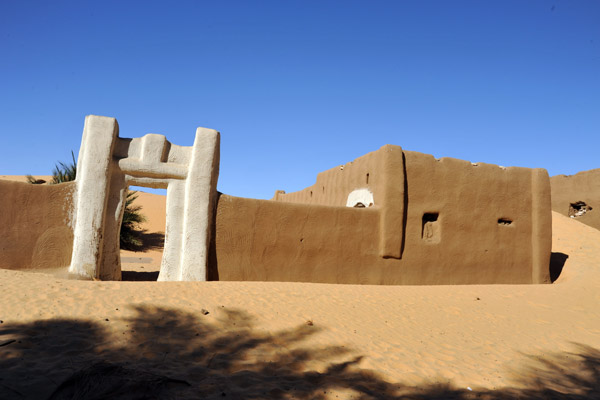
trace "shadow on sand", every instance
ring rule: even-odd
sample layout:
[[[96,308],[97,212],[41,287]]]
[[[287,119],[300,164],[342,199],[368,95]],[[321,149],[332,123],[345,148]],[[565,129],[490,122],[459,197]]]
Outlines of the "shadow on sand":
[[[160,232],[155,232],[149,233],[145,231],[132,231],[131,235],[137,238],[140,244],[138,245],[131,243],[121,248],[123,250],[128,250],[138,252],[143,252],[153,250],[163,250],[165,235]],[[157,281],[159,273],[159,271],[153,271],[149,272],[141,271],[132,271],[122,270],[122,281]]]
[[[122,281],[157,281],[159,275],[159,271],[152,271],[148,272],[140,271],[122,271]]]
[[[600,351],[579,345],[577,354],[558,354],[548,358],[532,360],[532,364],[515,372],[515,383],[527,389],[476,390],[458,389],[449,385],[426,384],[416,387],[387,382],[376,374],[359,368],[360,358],[353,350],[342,347],[305,347],[303,341],[321,330],[318,326],[303,324],[293,329],[267,332],[256,328],[252,319],[244,312],[222,308],[196,315],[163,308],[137,307],[133,317],[95,323],[77,320],[62,319],[38,321],[22,324],[0,324],[0,399],[224,399],[323,399],[331,397],[361,399],[588,399],[600,397]],[[118,324],[108,330],[109,324]]]
[[[165,235],[160,232],[150,232],[150,233],[145,230],[132,230],[130,233],[131,236],[138,240],[139,244],[137,245],[132,242],[126,243],[128,244],[121,243],[121,250],[128,250],[138,252],[153,250],[162,250],[164,246]]]
[[[569,257],[568,255],[560,252],[552,252],[550,260],[550,277],[552,284],[559,278],[561,274],[566,261]]]

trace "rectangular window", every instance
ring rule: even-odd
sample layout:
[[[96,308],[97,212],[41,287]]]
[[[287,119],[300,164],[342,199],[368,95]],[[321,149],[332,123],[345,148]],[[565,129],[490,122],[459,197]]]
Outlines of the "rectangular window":
[[[439,213],[435,212],[436,213],[425,213],[422,218],[422,239],[427,242],[434,243],[439,243],[441,236],[439,221]]]

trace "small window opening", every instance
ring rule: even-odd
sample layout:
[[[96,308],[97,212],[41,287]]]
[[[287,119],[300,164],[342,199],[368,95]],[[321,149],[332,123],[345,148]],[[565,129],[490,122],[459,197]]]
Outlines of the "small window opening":
[[[366,176],[366,184],[370,183],[369,182],[369,173],[367,173]]]
[[[572,218],[576,218],[581,216],[592,210],[592,207],[588,205],[584,202],[582,201],[578,201],[574,203],[570,203],[568,215]]]
[[[498,220],[498,224],[501,225],[507,226],[512,224],[512,220],[511,220],[507,218],[499,218]]]
[[[439,223],[438,221],[439,217],[439,213],[425,213],[422,218],[422,239],[427,242],[438,243],[440,240],[440,236],[441,236]]]
[[[310,191],[310,197],[312,197],[313,193],[313,191]]]

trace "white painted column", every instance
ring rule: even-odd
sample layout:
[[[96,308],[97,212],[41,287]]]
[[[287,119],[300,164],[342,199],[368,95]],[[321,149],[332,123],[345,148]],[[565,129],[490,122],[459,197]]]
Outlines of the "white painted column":
[[[219,147],[220,137],[218,132],[212,129],[198,128],[191,156],[187,177],[185,181],[170,181],[167,191],[166,230],[164,251],[158,281],[206,281],[209,246],[212,236],[214,212],[217,193],[216,188],[219,169]]]
[[[122,220],[125,207],[128,188],[124,175],[118,171],[113,171],[111,175],[109,190],[107,194],[106,208],[104,220],[103,246],[103,250],[99,258],[99,265],[98,278],[101,280],[121,280],[122,276],[120,256],[120,233]]]
[[[215,130],[204,128],[198,128],[192,152],[186,184],[186,193],[184,210],[183,251],[181,265],[181,273],[179,279],[185,281],[207,281],[207,267],[210,241],[212,237],[213,222],[217,193],[216,189],[219,171],[220,143],[220,134]]]
[[[182,180],[175,180],[170,182],[167,188],[166,211],[166,221],[164,247],[158,281],[176,281],[181,280],[180,276],[181,254],[183,250],[183,235],[185,190],[186,182]]]
[[[110,166],[112,155],[113,145],[118,135],[118,125],[116,119],[107,117],[88,115],[85,120],[83,136],[77,167],[76,188],[76,210],[72,259],[69,272],[85,277],[95,279],[99,278],[99,262],[103,249],[105,209],[111,181]]]

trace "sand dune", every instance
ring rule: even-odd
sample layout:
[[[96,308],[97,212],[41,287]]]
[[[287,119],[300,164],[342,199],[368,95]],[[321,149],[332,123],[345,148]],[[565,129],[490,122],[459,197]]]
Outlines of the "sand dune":
[[[554,285],[372,286],[289,283],[226,282],[97,282],[68,280],[37,273],[0,269],[0,398],[25,398],[203,398],[376,398],[593,398],[600,398],[600,231],[553,212],[554,278],[560,273]],[[159,270],[160,248],[145,253],[123,252],[123,269],[138,277]],[[148,233],[164,231],[164,197],[141,193],[139,200],[149,218]]]

